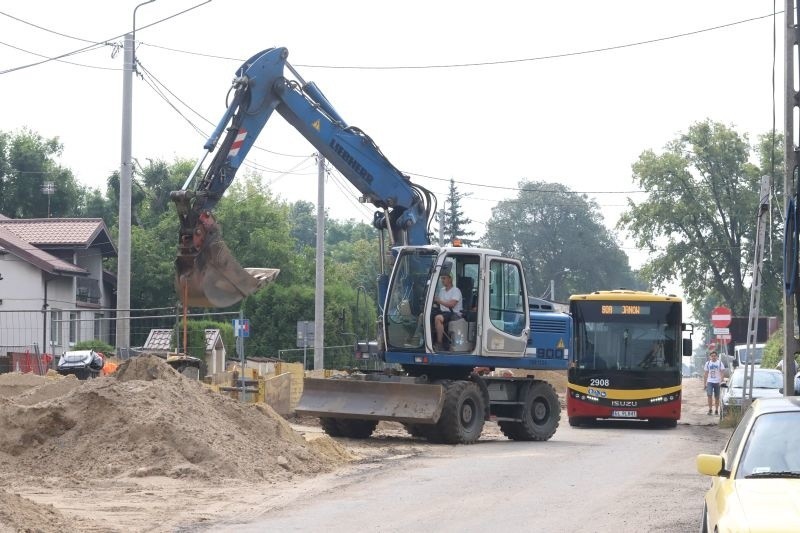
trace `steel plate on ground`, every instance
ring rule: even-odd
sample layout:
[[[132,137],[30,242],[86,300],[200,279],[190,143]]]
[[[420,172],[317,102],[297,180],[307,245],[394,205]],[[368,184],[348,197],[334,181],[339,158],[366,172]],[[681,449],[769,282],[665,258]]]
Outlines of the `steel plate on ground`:
[[[408,423],[436,423],[440,415],[444,399],[444,389],[441,385],[425,384],[414,384],[346,379],[331,379],[305,378],[304,389],[296,410],[297,414],[310,416],[386,420]]]

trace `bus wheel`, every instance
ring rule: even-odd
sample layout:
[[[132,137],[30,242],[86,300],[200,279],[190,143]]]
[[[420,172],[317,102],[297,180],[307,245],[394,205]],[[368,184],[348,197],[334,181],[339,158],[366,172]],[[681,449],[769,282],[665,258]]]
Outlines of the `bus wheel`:
[[[591,424],[591,419],[584,417],[568,417],[568,422],[571,427],[575,427],[588,426]]]
[[[522,410],[522,420],[518,422],[509,422],[505,421],[499,422],[500,429],[509,439],[521,441],[544,441],[550,439],[558,427],[560,419],[560,406],[557,393],[549,383],[542,381],[535,381],[528,390]]]
[[[663,428],[673,428],[677,427],[677,420],[673,419],[652,419],[648,421],[652,427]]]

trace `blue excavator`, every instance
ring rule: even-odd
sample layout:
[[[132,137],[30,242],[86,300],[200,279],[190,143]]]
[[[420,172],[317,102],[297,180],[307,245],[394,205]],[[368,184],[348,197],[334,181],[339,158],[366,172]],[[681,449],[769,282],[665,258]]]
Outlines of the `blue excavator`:
[[[241,268],[224,243],[213,210],[271,116],[276,111],[355,186],[376,209],[372,223],[379,230],[382,271],[378,281],[376,342],[377,356],[385,363],[382,371],[352,373],[340,378],[306,379],[297,414],[319,417],[322,427],[330,436],[369,438],[380,420],[400,421],[412,435],[441,443],[472,443],[478,440],[486,420],[495,420],[505,435],[513,440],[549,440],[561,420],[558,395],[549,383],[534,376],[533,370],[566,370],[571,334],[570,316],[546,308],[528,296],[521,262],[490,249],[431,245],[430,228],[437,198],[394,166],[368,134],[347,123],[313,82],[306,82],[288,62],[286,48],[269,48],[251,57],[237,70],[230,90],[227,110],[205,145],[203,154],[181,190],[171,193],[180,221],[175,287],[185,306],[222,307],[233,305],[275,278],[277,270]],[[463,297],[460,311],[453,313],[439,345],[435,325],[440,278],[446,272]],[[209,154],[217,152],[201,177],[199,172]]]

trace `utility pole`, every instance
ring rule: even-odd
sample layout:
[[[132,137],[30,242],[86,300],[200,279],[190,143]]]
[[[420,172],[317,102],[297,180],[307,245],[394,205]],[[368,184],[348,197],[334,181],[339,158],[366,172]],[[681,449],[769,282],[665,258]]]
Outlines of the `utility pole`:
[[[797,0],[786,0],[784,13],[785,21],[785,66],[784,70],[785,80],[784,133],[785,144],[784,151],[784,213],[789,213],[790,201],[795,198],[796,192],[794,182],[794,175],[800,168],[800,159],[794,136],[794,114],[798,109],[798,93],[795,89],[794,82],[794,76],[795,46],[799,44],[797,23],[795,23],[796,5]],[[784,343],[783,361],[784,381],[784,396],[794,395],[794,382],[795,366],[794,355],[798,350],[798,344],[795,334],[795,316],[794,294],[784,291],[783,307]],[[788,239],[793,238],[786,230],[783,238]],[[797,280],[786,280],[793,286]],[[797,265],[793,265],[787,271],[792,272]]]
[[[439,246],[445,246],[444,231],[446,213],[445,207],[447,203],[443,202],[442,209],[440,209],[438,213],[439,223]]]
[[[122,114],[122,135],[119,204],[119,234],[118,249],[116,347],[117,354],[123,359],[127,358],[130,345],[130,328],[129,315],[130,311],[131,221],[132,144],[132,81],[135,64],[134,41],[132,34],[125,34],[124,46],[123,91]]]
[[[136,70],[135,49],[136,14],[139,7],[156,1],[148,0],[137,5],[133,12],[132,33],[125,34],[124,47],[122,122],[119,209],[119,238],[118,247],[116,349],[118,355],[123,358],[129,357],[130,339],[130,289],[131,267],[131,186],[133,170],[132,149],[132,86],[133,74]]]
[[[314,343],[314,370],[324,370],[324,233],[325,229],[324,218],[324,188],[325,160],[321,152],[317,154],[318,164],[318,192],[316,234],[315,304]]]

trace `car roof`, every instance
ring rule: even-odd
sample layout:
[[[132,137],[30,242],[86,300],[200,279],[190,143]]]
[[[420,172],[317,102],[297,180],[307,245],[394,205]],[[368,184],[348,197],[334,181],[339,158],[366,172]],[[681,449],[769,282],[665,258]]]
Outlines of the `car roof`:
[[[800,411],[800,397],[796,396],[789,396],[791,397],[769,398],[760,398],[753,401],[752,408],[755,415],[774,412]]]
[[[762,373],[774,373],[781,374],[782,376],[782,371],[776,369],[770,368],[753,368],[754,373],[755,372]],[[744,372],[744,368],[740,367],[740,368],[735,368],[734,373],[740,373]]]

